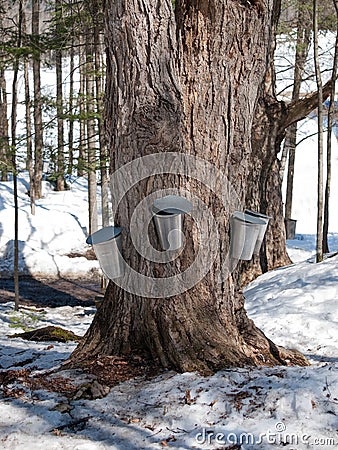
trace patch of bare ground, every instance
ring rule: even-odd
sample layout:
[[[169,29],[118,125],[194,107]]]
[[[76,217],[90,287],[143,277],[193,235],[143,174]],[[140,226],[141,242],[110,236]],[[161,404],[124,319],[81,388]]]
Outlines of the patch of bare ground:
[[[59,371],[53,371],[49,373],[44,371],[40,372],[34,368],[14,370],[9,369],[0,371],[0,387],[3,397],[12,397],[17,398],[25,396],[27,390],[36,391],[41,389],[62,394],[72,400],[76,400],[82,398],[90,399],[101,398],[108,394],[111,387],[115,386],[123,382],[137,377],[150,378],[155,376],[163,371],[152,361],[148,361],[134,356],[126,357],[102,356],[85,362],[81,368],[68,368],[65,370],[61,367]]]

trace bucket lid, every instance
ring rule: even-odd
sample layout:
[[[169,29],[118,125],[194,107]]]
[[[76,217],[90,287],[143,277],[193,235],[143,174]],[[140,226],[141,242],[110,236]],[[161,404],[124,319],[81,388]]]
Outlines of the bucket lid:
[[[154,201],[152,209],[154,213],[159,213],[163,212],[169,214],[180,214],[189,213],[192,208],[192,203],[185,198],[180,196],[173,195],[170,195],[157,199]]]
[[[243,222],[259,225],[266,225],[266,222],[260,218],[252,215],[250,215],[240,211],[235,211],[232,216],[232,218],[239,220]]]
[[[272,217],[270,216],[265,215],[265,214],[254,211],[247,209],[244,210],[245,214],[248,214],[252,216],[258,217],[264,219],[272,219]]]
[[[122,231],[121,227],[108,226],[101,229],[95,232],[86,239],[86,243],[89,244],[97,244],[105,242],[115,238],[119,235],[120,235]]]

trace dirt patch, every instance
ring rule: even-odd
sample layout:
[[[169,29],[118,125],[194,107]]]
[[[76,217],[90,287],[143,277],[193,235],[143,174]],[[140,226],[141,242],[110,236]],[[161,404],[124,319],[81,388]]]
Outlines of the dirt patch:
[[[109,393],[110,388],[128,380],[138,377],[145,379],[150,379],[162,373],[163,369],[156,364],[155,362],[132,356],[127,357],[107,356],[98,356],[100,357],[90,359],[80,368],[75,367],[64,370],[62,369],[45,374],[34,373],[36,367],[17,369],[0,370],[0,391],[4,397],[10,397],[19,398],[26,395],[25,387],[34,390],[44,389],[51,392],[57,392],[66,396],[71,399],[75,399],[86,398],[90,399],[101,398]],[[95,393],[98,387],[103,387],[99,391]]]
[[[66,279],[53,279],[39,278],[28,276],[22,276],[19,280],[19,296],[21,305],[30,306],[47,306],[51,307],[70,306],[90,306],[94,305],[95,298],[103,293],[101,289],[100,280],[90,279],[78,279],[74,280]],[[14,290],[14,279],[0,279],[0,303],[14,301],[15,297]]]

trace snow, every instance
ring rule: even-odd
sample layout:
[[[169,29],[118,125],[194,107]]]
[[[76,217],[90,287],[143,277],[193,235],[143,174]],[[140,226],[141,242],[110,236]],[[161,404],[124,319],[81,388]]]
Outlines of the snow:
[[[303,351],[313,365],[305,368],[290,367],[229,369],[205,378],[195,373],[178,374],[169,371],[151,380],[137,378],[114,387],[106,397],[96,400],[68,400],[63,396],[41,390],[33,392],[27,390],[23,398],[3,398],[0,403],[1,443],[4,449],[42,448],[65,449],[154,449],[166,446],[177,449],[222,449],[226,444],[243,443],[243,449],[296,448],[335,448],[333,442],[338,443],[337,427],[338,401],[338,361],[336,352],[338,340],[338,315],[336,306],[338,279],[338,257],[332,257],[318,265],[308,261],[266,274],[255,281],[246,289],[247,309],[250,316],[276,343]],[[37,367],[41,369],[51,368],[63,361],[75,347],[75,344],[53,344],[52,348],[46,343],[37,343],[5,338],[7,334],[13,334],[10,318],[13,312],[11,303],[0,305],[0,319],[1,339],[0,362],[2,368]],[[49,324],[62,325],[78,334],[85,332],[95,311],[89,307],[46,308],[36,324],[42,326]],[[75,430],[71,423],[80,419],[85,419],[84,429]],[[71,410],[63,413],[58,410],[58,405],[69,402]],[[68,424],[58,436],[53,429]],[[289,439],[290,445],[284,444]]]
[[[85,253],[90,247],[86,245],[85,240],[88,234],[87,180],[83,178],[71,178],[68,182],[70,189],[62,192],[55,192],[49,182],[43,181],[43,198],[36,201],[36,212],[34,216],[30,212],[30,200],[27,194],[29,183],[29,178],[27,172],[22,172],[18,178],[19,204],[19,269],[21,274],[47,275],[51,278],[62,277],[80,277],[98,274],[98,261],[85,259]],[[13,182],[0,182],[0,196],[1,200],[0,211],[0,272],[4,275],[12,274],[14,255],[14,233]],[[73,258],[66,256],[73,253],[83,255]]]

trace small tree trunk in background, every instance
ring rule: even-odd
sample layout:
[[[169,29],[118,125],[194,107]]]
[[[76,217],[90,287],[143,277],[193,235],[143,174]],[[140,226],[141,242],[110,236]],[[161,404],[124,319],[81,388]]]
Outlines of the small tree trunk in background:
[[[28,62],[25,58],[24,65],[24,71],[25,93],[25,109],[26,135],[27,155],[26,168],[29,172],[30,200],[31,214],[35,216],[35,189],[34,176],[33,157],[32,134],[31,106],[30,92]]]
[[[331,185],[332,165],[331,161],[332,143],[332,130],[334,110],[335,88],[335,81],[337,76],[338,54],[338,10],[337,1],[333,0],[336,12],[337,23],[337,27],[335,45],[335,49],[333,65],[331,78],[332,82],[328,112],[327,139],[327,176],[325,189],[324,212],[323,237],[323,253],[329,253],[328,237],[329,223],[329,214],[330,192]]]
[[[19,67],[19,54],[16,55],[14,65],[13,72],[12,95],[11,122],[11,141],[12,155],[13,177],[14,205],[14,216],[15,214],[14,223],[14,277],[15,299],[15,310],[19,310],[19,220],[18,213],[19,209],[18,202],[18,189],[17,176],[16,153],[16,135],[17,113],[17,106],[18,100],[17,91]],[[22,30],[23,8],[23,1],[19,0],[19,15],[17,37],[17,50],[20,49],[22,41]]]
[[[56,52],[56,69],[57,107],[57,140],[58,144],[57,157],[57,170],[56,191],[63,191],[65,187],[65,183],[64,179],[65,169],[64,144],[64,136],[63,113],[63,96],[62,73],[62,52],[59,48]]]
[[[69,120],[68,127],[69,125],[68,134],[68,151],[69,155],[68,168],[67,172],[70,176],[72,174],[74,165],[74,120],[73,116],[74,112],[74,69],[75,71],[74,58],[75,54],[74,47],[74,37],[72,40],[70,51],[70,64],[69,87]]]
[[[309,48],[311,35],[309,11],[308,6],[308,0],[298,0],[298,6],[297,37],[294,76],[294,82],[292,96],[292,102],[298,101],[300,94],[300,89],[307,57]],[[293,189],[294,174],[296,147],[297,135],[297,123],[294,123],[287,129],[284,146],[285,152],[289,157],[288,162],[287,183],[285,209],[285,217],[287,220],[292,219],[292,211]]]
[[[318,0],[313,0],[313,23],[314,45],[314,61],[316,77],[316,81],[318,90],[318,169],[317,192],[318,197],[317,202],[317,231],[316,254],[316,263],[323,261],[323,89],[319,61],[318,38]]]
[[[6,82],[4,66],[5,66],[5,55],[0,55],[0,181],[7,181],[7,176],[8,168],[11,164],[10,158],[8,156],[9,145],[8,136],[7,108],[7,101]],[[5,7],[0,2],[0,21],[3,22],[6,12]],[[3,37],[1,32],[0,39]]]
[[[94,30],[95,63],[96,99],[98,123],[98,129],[100,152],[100,167],[101,189],[101,198],[102,220],[102,226],[105,227],[109,225],[109,215],[110,211],[109,204],[109,188],[108,165],[108,158],[107,149],[102,128],[102,118],[103,108],[102,99],[103,95],[102,88],[102,78],[103,68],[101,64],[101,50],[99,28],[95,23]]]
[[[89,234],[94,233],[98,228],[97,203],[97,190],[96,167],[96,138],[95,121],[94,117],[95,113],[94,100],[95,96],[94,85],[94,68],[93,45],[91,41],[92,35],[87,28],[86,39],[86,98],[87,116],[86,120],[87,128],[88,166],[88,193],[89,215]]]
[[[32,131],[31,108],[30,88],[29,77],[29,64],[27,58],[24,61],[24,73],[25,95],[25,112],[26,134],[27,134],[26,139],[27,152],[26,169],[29,170],[33,165],[33,156],[32,135]]]
[[[292,211],[293,189],[294,174],[295,160],[296,147],[297,131],[297,123],[290,125],[286,133],[284,146],[287,150],[288,154],[288,160],[287,183],[286,193],[285,210],[285,219],[292,219]]]
[[[294,72],[292,99],[291,101],[296,101],[299,99],[301,84],[309,49],[311,38],[311,14],[309,9],[308,0],[298,0],[297,5],[297,11],[298,15],[297,24],[297,33],[296,50]],[[281,179],[283,179],[286,162],[290,150],[292,151],[291,160],[291,166],[288,172],[288,187],[289,193],[287,196],[285,209],[289,212],[284,214],[287,219],[291,219],[292,209],[293,177],[296,142],[297,126],[298,125],[294,124],[287,129],[282,153],[280,173]]]
[[[0,181],[7,181],[8,178],[7,175],[12,163],[9,148],[8,121],[7,118],[7,107],[8,109],[7,96],[6,82],[5,71],[5,55],[1,53],[0,58]],[[1,23],[6,15],[6,7],[1,2],[0,7],[0,21]],[[1,34],[0,40],[2,37],[2,32]]]
[[[29,191],[30,200],[31,214],[35,216],[35,203],[34,180],[34,171],[33,156],[32,133],[32,129],[31,108],[32,104],[30,94],[29,67],[29,63],[27,57],[24,60],[24,74],[25,96],[25,112],[26,134],[27,157],[26,164],[26,168],[29,173],[29,180],[30,193]],[[26,15],[25,11],[23,11],[23,28],[27,35],[27,28]]]
[[[1,181],[7,181],[7,175],[9,168],[11,165],[9,150],[8,122],[7,117],[7,110],[8,106],[7,101],[7,95],[6,84],[5,71],[2,65],[3,63],[0,57],[0,155],[1,165],[0,169],[1,175]]]
[[[85,141],[86,143],[86,123],[85,116],[86,112],[85,107],[85,68],[86,66],[84,62],[85,60],[85,54],[84,43],[82,35],[79,38],[79,62],[80,80],[78,96],[79,120],[79,140],[78,155],[77,176],[83,176],[85,172],[86,162]]]
[[[41,89],[40,60],[40,45],[39,41],[40,29],[40,0],[32,0],[32,35],[34,45],[33,68],[34,90],[34,170],[34,186],[35,198],[39,199],[42,195],[42,175],[43,153],[43,134],[42,111]]]

